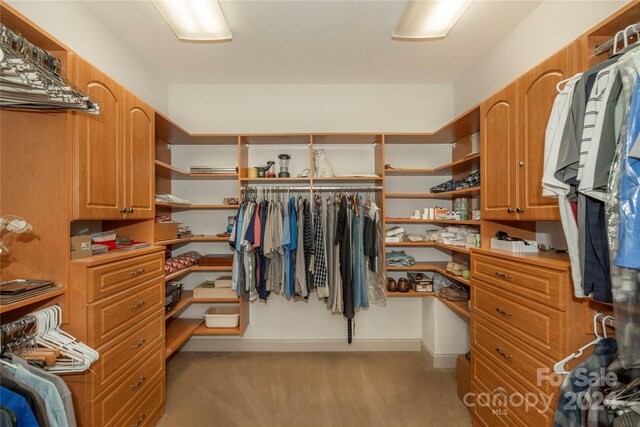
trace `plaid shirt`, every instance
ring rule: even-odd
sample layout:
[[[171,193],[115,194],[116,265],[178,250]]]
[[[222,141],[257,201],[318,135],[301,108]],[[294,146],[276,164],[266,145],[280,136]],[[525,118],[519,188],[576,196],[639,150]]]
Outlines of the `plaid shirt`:
[[[327,270],[324,246],[324,238],[322,216],[322,206],[316,203],[314,206],[314,217],[315,239],[315,254],[314,277],[314,288],[326,287],[327,283]]]

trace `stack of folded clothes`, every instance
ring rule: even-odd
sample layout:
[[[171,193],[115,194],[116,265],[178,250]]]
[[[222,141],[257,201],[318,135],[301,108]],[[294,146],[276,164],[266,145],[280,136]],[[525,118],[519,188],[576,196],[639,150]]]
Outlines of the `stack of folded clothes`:
[[[459,180],[450,180],[431,188],[430,191],[433,193],[437,193],[451,191],[468,188],[475,187],[480,185],[480,175],[479,171],[476,171],[464,178]]]
[[[472,234],[477,234],[480,232],[477,228],[465,226],[449,226],[440,230],[427,230],[425,237],[425,241],[442,243],[447,245],[465,247],[467,242],[467,237]]]
[[[390,251],[392,252],[387,252],[386,257],[386,262],[387,266],[412,266],[415,262],[415,258],[405,253],[405,251]]]

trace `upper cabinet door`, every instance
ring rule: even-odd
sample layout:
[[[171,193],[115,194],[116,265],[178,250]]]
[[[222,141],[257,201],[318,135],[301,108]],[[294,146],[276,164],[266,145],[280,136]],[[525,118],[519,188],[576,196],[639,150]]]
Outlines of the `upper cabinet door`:
[[[123,88],[84,60],[77,58],[77,81],[79,88],[100,106],[100,115],[76,113],[77,127],[77,135],[74,146],[74,219],[97,219],[122,218],[122,212],[124,199],[122,191],[123,187],[124,167],[122,160],[124,149],[123,145],[124,129],[124,92]]]
[[[516,81],[518,98],[518,148],[517,159],[519,220],[559,220],[559,214],[556,199],[542,196],[542,179],[544,163],[544,148],[546,127],[557,92],[556,87],[557,83],[574,75],[577,67],[578,44],[574,43],[531,70]]]
[[[154,218],[154,166],[155,126],[155,115],[153,109],[132,94],[127,92],[126,117],[125,158],[126,169],[125,180],[125,206],[127,210],[126,218]]]
[[[515,161],[516,133],[516,104],[515,83],[507,87],[482,103],[480,107],[481,151],[481,179],[483,190],[481,196],[482,218],[496,220],[516,220],[516,176],[513,170]]]

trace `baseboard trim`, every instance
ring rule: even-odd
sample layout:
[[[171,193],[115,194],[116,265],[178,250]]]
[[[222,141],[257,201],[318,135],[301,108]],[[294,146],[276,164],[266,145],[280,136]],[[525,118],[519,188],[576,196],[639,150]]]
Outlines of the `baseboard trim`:
[[[434,368],[456,368],[456,362],[457,354],[434,354],[433,352],[424,341],[420,340],[420,352],[426,364]]]
[[[200,352],[336,352],[359,351],[409,351],[416,352],[420,351],[421,339],[404,339],[354,340],[352,344],[348,344],[345,340],[264,340],[244,339],[240,340],[228,339],[209,339],[205,337],[192,337],[181,351]]]

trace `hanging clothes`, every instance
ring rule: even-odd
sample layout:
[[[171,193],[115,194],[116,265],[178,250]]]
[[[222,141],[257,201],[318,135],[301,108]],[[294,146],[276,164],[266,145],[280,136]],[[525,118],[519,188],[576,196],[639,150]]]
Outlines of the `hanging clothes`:
[[[353,318],[355,314],[353,300],[352,272],[351,255],[351,238],[350,233],[349,210],[346,196],[342,196],[337,217],[336,236],[335,240],[339,248],[339,254],[340,274],[342,283],[343,303],[343,313],[345,317],[349,319]]]
[[[314,277],[313,287],[316,291],[319,298],[327,298],[329,295],[327,285],[327,263],[325,251],[324,226],[323,207],[321,198],[317,195],[314,202],[314,213],[313,217],[314,223],[315,249],[314,247],[315,261],[313,268],[314,272],[313,279]]]

